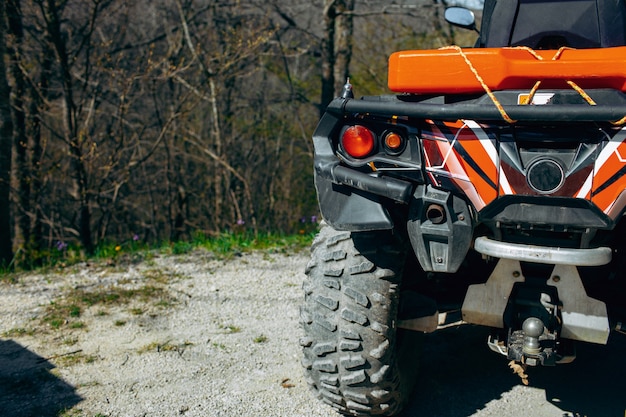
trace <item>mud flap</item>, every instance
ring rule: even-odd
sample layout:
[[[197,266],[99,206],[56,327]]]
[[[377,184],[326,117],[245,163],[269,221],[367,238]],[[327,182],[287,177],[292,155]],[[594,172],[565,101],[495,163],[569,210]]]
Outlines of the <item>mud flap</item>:
[[[504,328],[503,315],[506,308],[509,296],[515,283],[524,281],[524,277],[522,276],[520,262],[516,260],[502,258],[499,261],[486,283],[482,284],[477,284],[469,286],[462,308],[462,316],[464,321],[468,323],[483,325],[498,328]]]
[[[610,328],[606,306],[604,302],[589,297],[586,292],[576,266],[570,265],[556,265],[547,284],[557,288],[559,298],[563,304],[561,312],[563,322],[560,336],[564,338],[601,344],[607,344]],[[513,287],[516,282],[524,282],[520,262],[515,260],[501,258],[486,283],[470,285],[462,307],[463,321],[470,323],[499,328],[504,328],[503,316]]]
[[[603,344],[607,343],[610,331],[610,326],[606,306],[604,302],[589,297],[586,292],[576,266],[570,265],[556,265],[548,284],[557,288],[559,297],[563,304],[561,312],[563,321],[562,326],[561,337],[569,339]]]

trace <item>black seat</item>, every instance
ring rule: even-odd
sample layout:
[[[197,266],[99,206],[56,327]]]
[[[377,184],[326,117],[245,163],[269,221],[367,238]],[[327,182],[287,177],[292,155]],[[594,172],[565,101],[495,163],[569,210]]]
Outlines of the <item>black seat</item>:
[[[622,46],[626,45],[626,3],[622,0],[485,0],[480,36],[478,46],[483,47],[527,46],[536,49],[557,49],[562,46],[577,48],[593,48]]]

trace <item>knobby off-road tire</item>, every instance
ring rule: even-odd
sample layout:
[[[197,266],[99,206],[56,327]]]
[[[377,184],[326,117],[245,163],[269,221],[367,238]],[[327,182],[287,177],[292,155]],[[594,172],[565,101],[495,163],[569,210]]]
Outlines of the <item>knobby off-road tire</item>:
[[[304,356],[302,361],[307,381],[319,398],[343,414],[393,416],[404,406],[413,386],[418,355],[416,347],[421,336],[413,332],[399,331],[395,328],[399,297],[399,286],[406,253],[402,244],[394,242],[390,233],[354,233],[337,231],[324,224],[312,247],[312,256],[306,270],[307,279],[304,284],[305,301],[300,313],[305,335],[301,340]]]

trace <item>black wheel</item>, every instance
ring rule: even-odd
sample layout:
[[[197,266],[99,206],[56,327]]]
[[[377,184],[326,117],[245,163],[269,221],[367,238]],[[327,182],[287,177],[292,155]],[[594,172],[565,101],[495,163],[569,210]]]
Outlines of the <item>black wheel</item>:
[[[390,416],[399,412],[406,402],[413,386],[419,353],[414,349],[422,335],[412,332],[397,330],[395,324],[398,310],[401,275],[406,255],[405,244],[396,242],[390,232],[361,233],[339,232],[324,224],[312,247],[312,258],[306,270],[307,278],[304,284],[305,301],[300,313],[305,335],[301,341],[304,353],[303,364],[308,383],[319,398],[344,414]]]

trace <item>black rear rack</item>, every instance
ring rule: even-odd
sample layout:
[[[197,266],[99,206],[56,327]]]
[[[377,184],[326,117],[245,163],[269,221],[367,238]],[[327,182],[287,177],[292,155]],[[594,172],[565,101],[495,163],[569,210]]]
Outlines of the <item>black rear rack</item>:
[[[403,95],[386,95],[361,99],[337,98],[328,106],[327,111],[339,116],[350,114],[368,114],[391,117],[392,116],[454,121],[462,119],[490,122],[505,122],[501,112],[491,100],[483,96],[477,98],[452,102],[444,102],[446,98],[436,99],[431,98],[421,99],[417,96]],[[608,95],[606,90],[601,90],[599,95],[609,100],[595,100],[600,104],[592,105],[585,103],[570,104],[571,100],[564,104],[526,105],[511,104],[511,97],[523,92],[500,92],[503,98],[500,102],[507,115],[516,122],[548,122],[555,123],[578,122],[593,122],[610,123],[621,126],[626,123],[626,99],[623,93],[612,90]]]

